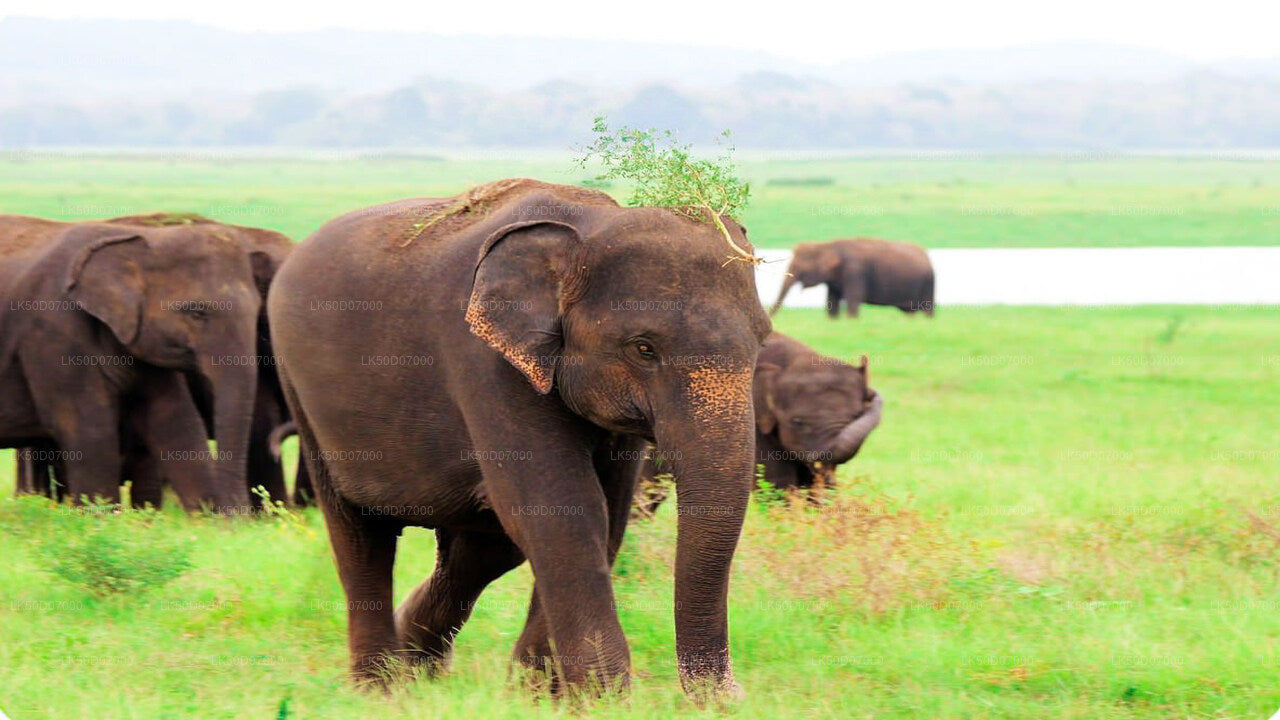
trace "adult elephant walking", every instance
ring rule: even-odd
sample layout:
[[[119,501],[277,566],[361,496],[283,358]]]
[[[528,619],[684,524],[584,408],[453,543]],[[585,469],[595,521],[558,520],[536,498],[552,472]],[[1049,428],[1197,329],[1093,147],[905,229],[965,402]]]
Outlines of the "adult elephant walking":
[[[753,477],[752,367],[769,322],[758,302],[751,263],[726,261],[731,249],[715,226],[660,208],[622,208],[601,192],[528,180],[508,180],[480,187],[459,198],[406,200],[345,215],[323,226],[284,263],[270,294],[269,313],[286,391],[329,531],[347,601],[352,672],[358,680],[379,681],[391,656],[439,668],[447,661],[454,637],[484,586],[528,559],[536,580],[527,620],[515,650],[520,664],[551,673],[558,689],[629,684],[629,651],[617,615],[609,573],[625,531],[642,443],[647,439],[681,450],[675,600],[678,668],[687,692],[736,692],[728,649],[727,583]],[[436,572],[392,614],[392,571],[397,535],[406,524],[435,528],[439,546]],[[740,227],[724,218],[737,244],[750,248]]]
[[[261,303],[254,282],[250,259],[237,240],[183,226],[147,228],[94,223],[72,225],[8,216],[0,220],[6,242],[0,252],[0,443],[13,448],[55,442],[65,469],[67,489],[76,503],[95,496],[118,503],[122,457],[118,428],[134,407],[145,408],[144,430],[183,428],[182,437],[166,439],[173,451],[166,468],[191,508],[206,504],[222,509],[246,507],[245,460],[256,381],[256,368],[217,362],[219,358],[253,353],[255,324]],[[199,416],[182,372],[196,372],[218,391],[214,414],[221,459],[215,464],[210,461]]]
[[[785,297],[797,282],[805,288],[824,283],[828,288],[827,311],[830,317],[838,316],[841,302],[845,303],[848,316],[857,317],[862,303],[897,307],[905,312],[923,311],[928,316],[934,315],[934,272],[926,250],[917,245],[869,238],[835,240],[823,243],[802,243],[795,246],[785,281],[769,313],[774,315],[781,306]]]

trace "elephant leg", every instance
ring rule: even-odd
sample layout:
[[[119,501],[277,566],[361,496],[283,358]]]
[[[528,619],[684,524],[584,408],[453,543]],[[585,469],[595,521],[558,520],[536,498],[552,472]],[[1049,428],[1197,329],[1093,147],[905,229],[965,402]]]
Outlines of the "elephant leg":
[[[797,463],[783,460],[764,462],[764,480],[770,484],[773,488],[781,490],[790,490],[801,486],[801,468]]]
[[[161,507],[163,502],[163,480],[157,460],[145,447],[138,443],[134,447],[126,448],[122,478],[130,481],[130,498],[131,506],[137,509],[149,507],[157,509]]]
[[[122,465],[117,442],[113,439],[97,434],[81,439],[68,436],[66,440],[60,442],[63,446],[81,448],[65,459],[67,493],[75,504],[98,501],[114,504],[120,503],[119,479]],[[114,435],[114,430],[109,434]]]
[[[46,446],[37,446],[17,449],[16,457],[15,494],[38,494],[47,497],[53,497],[53,492],[52,460],[37,454],[46,451]],[[48,446],[48,450],[53,450],[54,446]]]
[[[783,447],[775,435],[762,435],[757,437],[757,463],[763,467],[763,478],[772,488],[785,490],[797,487],[799,480],[797,469],[798,465],[793,459],[794,455]]]
[[[146,421],[145,414],[136,402],[128,413],[126,421],[121,425],[121,446],[123,466],[120,479],[122,486],[127,480],[130,484],[130,505],[136,509],[143,509],[149,506],[156,509],[162,506],[164,480],[155,454],[149,452],[143,441],[140,431]]]
[[[835,283],[829,283],[827,286],[828,291],[826,305],[826,311],[829,317],[834,318],[838,317],[841,302],[843,298],[843,293],[841,287]]]
[[[163,483],[167,480],[186,510],[199,510],[204,504],[215,505],[216,468],[208,447],[206,426],[183,376],[176,372],[157,372],[143,378],[141,395],[130,413],[130,431],[135,434],[141,460],[133,479],[143,502],[160,503]]]
[[[607,559],[610,570],[615,562],[623,541],[637,485],[643,474],[642,469],[652,461],[642,460],[644,441],[629,438],[614,438],[595,452],[593,460],[604,492],[609,523],[607,539]],[[530,603],[525,625],[516,646],[515,663],[523,667],[533,684],[549,681],[549,690],[556,693],[560,687],[557,668],[564,664],[553,652],[547,621],[544,615],[536,581]]]
[[[853,269],[847,274],[843,283],[843,298],[846,304],[846,313],[848,317],[856,319],[859,315],[860,305],[867,300],[867,279],[863,277],[861,269]]]
[[[33,448],[19,448],[15,454],[16,463],[15,478],[15,495],[36,494],[37,482],[35,478],[37,472],[34,459],[31,454]]]
[[[62,392],[52,382],[33,386],[33,396],[43,424],[49,429],[59,450],[56,468],[60,484],[65,484],[65,492],[75,504],[97,501],[118,504],[120,500],[119,481],[122,464],[118,431],[120,412],[119,399],[101,383],[83,382],[79,393]]]
[[[481,592],[494,580],[524,562],[524,555],[506,535],[500,532],[461,531],[437,529],[437,567],[430,578],[416,588],[395,612],[395,624],[402,654],[411,664],[423,666],[433,675],[447,670],[454,638],[469,617]]]
[[[261,509],[263,499],[252,490],[258,487],[264,488],[273,501],[283,501],[288,499],[282,463],[272,456],[269,439],[274,429],[282,423],[281,415],[270,388],[265,387],[260,379],[253,417],[248,452],[248,481],[251,504],[256,509]]]
[[[335,496],[324,499],[321,503],[346,600],[350,673],[357,684],[386,686],[393,679],[394,661],[399,645],[393,611],[393,569],[399,526],[378,517],[364,515]]]
[[[393,570],[398,536],[403,526],[389,520],[384,516],[363,514],[340,497],[330,484],[328,468],[305,415],[300,410],[296,395],[281,368],[281,383],[296,422],[300,447],[299,464],[306,463],[315,482],[316,498],[325,520],[347,607],[350,673],[356,684],[385,687],[389,683],[398,646],[393,606]]]

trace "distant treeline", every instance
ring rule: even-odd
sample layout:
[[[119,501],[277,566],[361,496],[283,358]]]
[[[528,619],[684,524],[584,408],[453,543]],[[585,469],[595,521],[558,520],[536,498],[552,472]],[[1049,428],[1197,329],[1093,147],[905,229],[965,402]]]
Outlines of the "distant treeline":
[[[934,84],[852,89],[773,73],[756,73],[722,87],[690,89],[658,84],[621,91],[564,82],[545,83],[525,91],[495,91],[455,82],[424,80],[385,93],[335,96],[300,86],[246,97],[214,100],[152,97],[141,91],[124,97],[98,96],[83,101],[25,100],[9,106],[0,98],[0,147],[80,146],[507,147],[562,148],[582,143],[595,115],[606,113],[615,125],[674,128],[688,141],[704,142],[729,127],[739,147],[792,149],[895,148],[1038,149],[1280,147],[1280,80],[1239,78],[1203,72],[1161,82],[1058,82],[985,86]]]

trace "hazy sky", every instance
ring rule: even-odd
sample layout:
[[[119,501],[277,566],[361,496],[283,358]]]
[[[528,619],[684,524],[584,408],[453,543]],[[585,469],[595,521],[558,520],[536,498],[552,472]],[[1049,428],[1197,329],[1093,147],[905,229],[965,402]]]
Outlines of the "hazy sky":
[[[772,11],[728,9],[747,3],[700,3],[695,0],[646,0],[632,4],[611,0],[489,0],[477,2],[383,0],[291,2],[277,5],[261,0],[221,0],[193,5],[163,0],[4,0],[0,13],[46,17],[98,17],[191,20],[239,30],[282,31],[336,27],[377,30],[413,30],[455,34],[562,36],[629,39],[767,50],[796,59],[819,62],[865,57],[892,51],[952,48],[989,48],[1060,41],[1098,41],[1162,49],[1199,60],[1280,55],[1280,4],[1273,0],[1219,0],[1185,4],[1156,0],[1076,0],[1049,4],[1030,0],[894,0],[860,4],[839,0],[793,0],[771,3]]]

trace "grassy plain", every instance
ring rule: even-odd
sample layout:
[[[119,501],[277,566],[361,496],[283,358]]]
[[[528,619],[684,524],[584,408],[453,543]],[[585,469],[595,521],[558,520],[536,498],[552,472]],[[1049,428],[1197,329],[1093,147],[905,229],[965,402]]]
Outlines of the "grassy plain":
[[[749,699],[722,714],[732,718],[1262,718],[1280,705],[1280,316],[1274,308],[1154,307],[1131,308],[942,308],[934,321],[870,307],[859,321],[830,322],[814,310],[786,309],[776,326],[836,357],[870,356],[872,384],[886,396],[885,420],[855,462],[843,468],[837,501],[822,511],[757,504],[749,516],[734,572],[730,614],[736,671]],[[189,554],[191,568],[172,582],[125,596],[98,597],[46,570],[49,538],[106,533],[119,517],[87,517],[12,497],[12,451],[0,451],[0,708],[12,718],[116,718],[713,717],[685,701],[676,678],[671,600],[675,526],[673,505],[631,529],[616,571],[618,600],[636,674],[632,696],[576,711],[531,699],[508,681],[508,656],[522,624],[532,576],[523,567],[492,585],[460,634],[452,674],[383,696],[358,693],[346,684],[343,598],[318,512],[237,521],[186,516],[172,506],[130,528],[128,544],[176,547]],[[1160,159],[1079,161],[1065,170],[1060,160],[962,158],[746,163],[759,191],[747,223],[763,246],[834,234],[837,221],[939,247],[1009,245],[1263,244],[1276,238],[1278,215],[1264,212],[1280,181],[1280,164]],[[0,158],[0,210],[74,218],[159,209],[196,210],[229,221],[274,226],[299,237],[340,211],[407,195],[452,192],[470,182],[521,173],[559,180],[552,159],[414,162],[403,158],[328,160],[65,158]],[[433,567],[434,537],[411,529],[402,538],[395,596],[402,599]],[[1184,207],[1180,216],[1106,214],[1110,202]],[[1028,215],[966,215],[965,203],[1041,208]],[[830,215],[814,209],[843,204],[884,207],[884,214]],[[834,185],[767,185],[764,178],[838,177]]]
[[[743,154],[741,168],[753,189],[752,201],[741,219],[759,247],[784,248],[803,241],[864,234],[917,242],[929,247],[1192,246],[1277,244],[1280,240],[1280,157],[1273,155],[1203,156],[1126,156],[1107,154],[837,156]],[[300,240],[330,218],[349,210],[404,197],[450,195],[479,182],[520,175],[575,184],[594,175],[569,162],[570,154],[487,152],[444,155],[313,153],[275,157],[210,151],[204,155],[158,152],[149,156],[105,154],[0,153],[0,211],[79,220],[158,210],[193,210],[224,221],[276,228]]]

